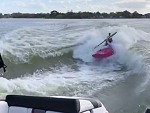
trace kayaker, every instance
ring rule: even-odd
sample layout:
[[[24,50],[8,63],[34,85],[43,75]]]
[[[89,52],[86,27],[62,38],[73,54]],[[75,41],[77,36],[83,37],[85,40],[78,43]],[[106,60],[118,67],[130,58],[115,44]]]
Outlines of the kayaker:
[[[102,42],[93,48],[95,49],[96,48],[105,42],[105,46],[107,46],[107,45],[111,47],[112,47],[111,44],[113,40],[112,41],[112,37],[118,32],[115,32],[114,34],[113,32],[112,36],[110,32],[109,35],[107,38],[108,39],[106,39]]]

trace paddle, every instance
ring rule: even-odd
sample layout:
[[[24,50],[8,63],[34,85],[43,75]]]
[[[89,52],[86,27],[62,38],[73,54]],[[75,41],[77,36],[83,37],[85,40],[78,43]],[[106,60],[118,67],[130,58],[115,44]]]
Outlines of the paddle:
[[[106,38],[105,40],[98,45],[93,48],[95,49],[96,48],[107,40],[115,35],[117,32],[114,33]]]

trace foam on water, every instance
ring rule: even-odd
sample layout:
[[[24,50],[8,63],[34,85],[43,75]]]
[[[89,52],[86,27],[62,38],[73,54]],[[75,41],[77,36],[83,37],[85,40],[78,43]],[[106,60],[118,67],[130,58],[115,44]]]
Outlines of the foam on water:
[[[11,57],[15,56],[14,57],[15,62],[19,62],[17,61],[23,62],[27,62],[32,58],[30,57],[35,56],[37,55],[43,58],[50,56],[58,56],[64,54],[60,51],[57,51],[57,49],[59,49],[65,46],[68,46],[72,44],[70,40],[72,39],[62,38],[64,37],[59,34],[57,34],[57,30],[58,32],[60,28],[61,30],[63,27],[58,26],[55,28],[54,26],[50,26],[53,27],[48,29],[45,25],[43,29],[43,27],[37,28],[39,27],[29,27],[31,28],[25,27],[21,28],[8,33],[0,40],[0,44],[1,50],[0,52],[4,55],[8,57],[8,59],[12,59]]]
[[[47,95],[48,92],[50,96],[51,95],[52,95],[54,91],[59,92],[59,87],[64,87],[64,90],[68,90],[66,89],[70,86],[75,88],[72,92],[76,93],[73,95],[79,95],[82,93],[80,92],[77,93],[76,90],[78,90],[84,87],[85,84],[89,84],[99,82],[97,83],[102,84],[95,87],[96,86],[91,86],[92,88],[91,90],[87,88],[84,89],[90,92],[91,95],[91,91],[94,89],[96,90],[108,85],[109,82],[118,80],[122,76],[118,76],[116,72],[112,73],[109,69],[110,73],[109,71],[103,68],[99,68],[98,70],[97,66],[88,67],[85,65],[86,66],[82,66],[79,71],[74,71],[64,66],[61,70],[53,69],[56,71],[40,71],[40,70],[36,72],[32,75],[27,75],[24,77],[17,78],[11,79],[7,79],[3,77],[0,77],[1,84],[0,85],[0,97],[2,97],[6,95],[7,94],[13,94],[15,93],[20,94],[25,93],[29,94],[34,94],[39,95],[37,94],[43,95]],[[97,72],[93,71],[93,69],[97,70]],[[104,73],[99,73],[100,71]],[[62,95],[60,94],[59,94],[57,95]],[[106,73],[107,71],[107,75]],[[107,82],[108,80],[108,84]]]
[[[120,70],[120,65],[126,65],[130,69],[136,69],[136,71],[143,66],[142,63],[143,59],[140,54],[137,55],[136,51],[133,51],[132,48],[139,40],[147,40],[149,35],[149,34],[131,27],[125,26],[111,26],[98,29],[93,29],[83,34],[84,37],[81,38],[76,42],[73,43],[78,45],[73,48],[73,58],[80,59],[85,62],[91,62],[95,64],[89,65],[83,65],[79,64],[79,71],[68,70],[64,69],[57,71],[54,68],[55,72],[54,73],[50,71],[39,72],[39,71],[32,74],[26,75],[27,77],[20,78],[16,78],[9,80],[5,78],[1,77],[0,80],[2,83],[0,87],[3,92],[11,93],[17,91],[24,90],[28,92],[32,92],[43,93],[50,89],[55,90],[59,87],[64,85],[65,86],[72,84],[76,84],[85,81],[89,82],[99,80],[99,82],[103,82],[105,80],[111,81],[112,80],[116,80],[121,77],[116,73],[112,71],[116,70]],[[28,61],[30,54],[32,55],[37,54],[42,57],[53,56],[59,52],[55,53],[56,48],[62,47],[62,45],[56,45],[56,43],[60,41],[64,44],[61,39],[56,41],[56,37],[50,37],[48,32],[43,31],[34,28],[22,28],[12,32],[8,34],[1,40],[2,46],[2,51],[4,55],[6,51],[23,61]],[[107,37],[109,32],[113,33],[117,31],[117,34],[113,38],[113,42],[115,53],[112,57],[106,59],[98,62],[93,59],[91,55],[102,47],[102,45],[94,50],[92,49],[101,42]],[[4,41],[6,46],[3,46]],[[67,40],[65,45],[68,44]],[[53,53],[51,51],[54,49]],[[108,83],[106,82],[105,86]],[[103,86],[101,83],[101,87]]]

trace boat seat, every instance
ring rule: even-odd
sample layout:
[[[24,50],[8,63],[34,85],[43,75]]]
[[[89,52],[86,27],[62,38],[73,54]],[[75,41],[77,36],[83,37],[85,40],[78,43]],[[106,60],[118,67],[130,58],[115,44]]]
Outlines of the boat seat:
[[[148,108],[145,113],[150,113],[150,109]]]
[[[79,98],[61,97],[46,97],[32,96],[14,95],[7,95],[5,101],[0,101],[0,113],[106,113],[107,110],[105,108],[101,103],[101,102],[96,100],[90,99]]]
[[[8,106],[7,102],[3,101],[0,101],[0,113],[8,113]]]

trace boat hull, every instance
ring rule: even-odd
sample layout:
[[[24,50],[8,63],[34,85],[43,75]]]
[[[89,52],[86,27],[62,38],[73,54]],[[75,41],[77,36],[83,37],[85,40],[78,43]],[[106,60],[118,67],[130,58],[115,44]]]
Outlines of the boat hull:
[[[92,56],[95,58],[106,58],[112,56],[114,54],[114,50],[113,49],[109,47],[110,48],[105,48],[98,51],[94,54]]]

